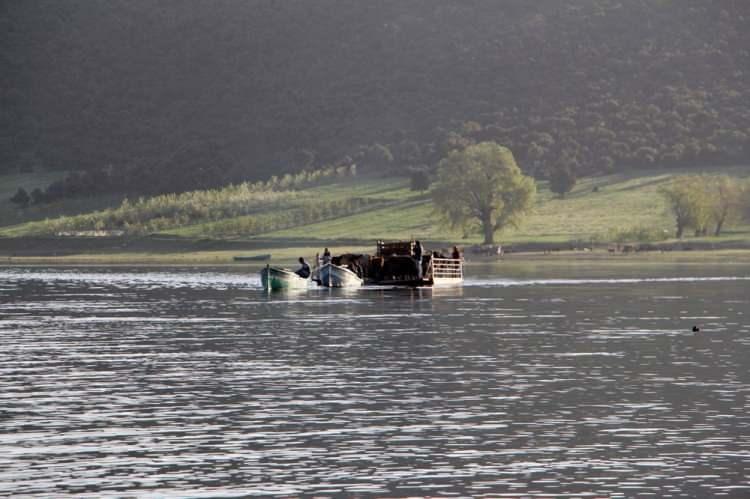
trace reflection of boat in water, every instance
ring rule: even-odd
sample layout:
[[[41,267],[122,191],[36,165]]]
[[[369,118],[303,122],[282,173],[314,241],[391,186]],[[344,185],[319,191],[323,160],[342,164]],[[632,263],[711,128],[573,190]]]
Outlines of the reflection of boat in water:
[[[271,254],[261,254],[257,255],[244,256],[242,255],[234,256],[233,259],[235,261],[266,261],[271,259]]]
[[[319,268],[318,272],[319,284],[328,287],[361,287],[365,282],[356,273],[349,269],[349,268],[331,263],[325,263]]]
[[[266,299],[272,301],[293,302],[297,300],[305,300],[309,298],[309,294],[310,288],[306,287],[304,288],[290,288],[271,290],[264,290],[262,293]]]
[[[307,288],[310,281],[308,278],[302,278],[294,272],[289,270],[268,265],[261,270],[261,282],[264,290],[295,289],[300,289]]]
[[[419,288],[419,291],[423,291],[428,294],[424,295],[427,296],[437,298],[451,298],[462,297],[464,293],[464,287],[460,285],[450,285],[446,286],[440,285],[435,285],[435,286],[424,288]]]

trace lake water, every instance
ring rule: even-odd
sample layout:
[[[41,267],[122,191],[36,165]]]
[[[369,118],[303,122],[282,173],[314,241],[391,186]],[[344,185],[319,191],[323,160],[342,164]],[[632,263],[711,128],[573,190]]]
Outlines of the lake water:
[[[315,289],[293,294],[261,292],[257,275],[237,269],[0,269],[0,496],[55,497],[65,496],[212,497],[272,495],[567,497],[750,497],[750,296],[750,266],[575,267],[556,269],[471,267],[464,287],[450,290],[364,289],[351,291]]]

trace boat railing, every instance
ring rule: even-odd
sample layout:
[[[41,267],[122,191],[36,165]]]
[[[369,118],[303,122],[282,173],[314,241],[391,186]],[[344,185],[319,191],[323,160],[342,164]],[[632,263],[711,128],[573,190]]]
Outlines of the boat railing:
[[[432,258],[431,261],[433,279],[463,279],[463,268],[461,259],[443,258]]]
[[[381,257],[385,257],[397,255],[405,255],[412,256],[414,253],[415,245],[415,241],[401,241],[387,242],[380,240],[382,241],[377,241],[376,248],[376,256]]]

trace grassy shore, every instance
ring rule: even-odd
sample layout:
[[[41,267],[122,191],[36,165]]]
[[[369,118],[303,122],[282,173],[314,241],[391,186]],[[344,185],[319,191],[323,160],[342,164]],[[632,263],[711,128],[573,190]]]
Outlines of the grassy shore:
[[[221,235],[221,226],[232,226],[231,220],[184,222],[150,237],[129,237],[104,243],[95,238],[78,241],[49,237],[37,240],[31,237],[40,224],[32,222],[10,225],[12,215],[6,205],[0,214],[0,235],[10,239],[0,238],[0,257],[13,263],[188,264],[230,264],[234,255],[271,254],[274,261],[291,262],[301,255],[311,258],[326,245],[339,253],[347,251],[372,253],[377,239],[420,239],[432,248],[444,248],[455,243],[466,247],[482,242],[478,234],[451,230],[438,218],[428,193],[411,191],[406,178],[357,177],[340,179],[301,191],[299,199],[338,203],[350,199],[367,199],[355,212],[337,212],[313,223],[296,223],[288,216],[284,228],[252,234]],[[684,244],[695,250],[750,247],[750,225],[735,222],[719,237],[690,238],[680,241],[669,239],[674,231],[674,223],[665,202],[657,191],[674,176],[698,170],[643,171],[582,179],[564,199],[553,195],[544,182],[539,184],[539,193],[534,211],[518,229],[507,229],[496,238],[503,246],[528,251],[541,244],[550,250],[580,248],[600,248],[616,234],[644,228],[660,236],[660,243],[677,247]],[[549,255],[528,255],[524,257],[548,260],[576,258],[613,260],[613,255],[596,251],[581,255],[568,251]],[[726,174],[738,178],[747,178],[750,169],[738,166],[699,170],[714,174]],[[644,255],[622,255],[622,258],[665,261],[676,257],[667,253],[650,252]],[[243,217],[281,216],[286,208],[268,204],[268,209],[258,205],[258,214]],[[60,210],[81,211],[80,200],[63,201]],[[112,204],[115,200],[89,200],[90,206]],[[25,180],[41,182],[52,179],[37,174]],[[688,258],[704,260],[703,252],[692,251]],[[25,178],[16,175],[12,180],[16,183]],[[520,257],[508,254],[508,262]],[[5,194],[12,195],[7,184]]]

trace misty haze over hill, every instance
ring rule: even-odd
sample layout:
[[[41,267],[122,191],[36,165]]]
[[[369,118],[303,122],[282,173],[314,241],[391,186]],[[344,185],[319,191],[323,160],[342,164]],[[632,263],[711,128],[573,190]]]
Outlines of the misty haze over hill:
[[[446,151],[473,141],[494,140],[511,148],[525,171],[544,178],[562,163],[583,175],[638,167],[740,162],[750,157],[750,3],[742,0],[629,0],[507,0],[496,2],[425,0],[381,2],[301,1],[4,1],[0,6],[0,76],[2,83],[0,126],[0,169],[8,173],[24,166],[69,170],[104,168],[145,172],[138,178],[191,177],[184,189],[355,160],[363,167],[404,173],[408,168],[433,166]],[[372,159],[372,144],[383,144],[391,154]]]

